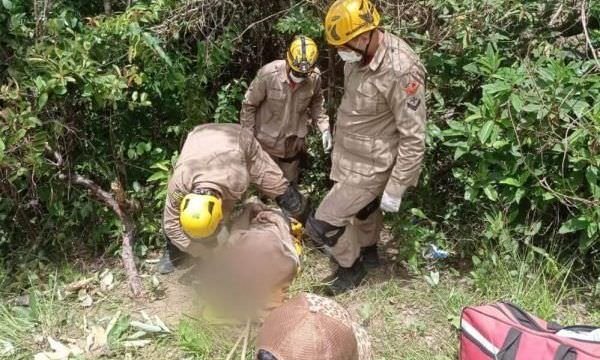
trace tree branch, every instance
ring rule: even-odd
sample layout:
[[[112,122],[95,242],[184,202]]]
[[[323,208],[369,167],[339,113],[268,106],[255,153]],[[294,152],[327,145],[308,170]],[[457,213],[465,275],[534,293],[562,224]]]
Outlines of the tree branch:
[[[135,241],[136,227],[128,211],[132,207],[130,202],[127,198],[123,188],[118,179],[111,184],[112,193],[104,190],[92,180],[77,173],[68,175],[63,172],[65,163],[63,157],[59,152],[52,149],[47,143],[45,147],[48,152],[52,154],[55,160],[49,162],[60,170],[59,178],[67,180],[74,184],[78,185],[85,188],[98,200],[106,205],[113,210],[120,220],[123,226],[121,258],[127,275],[130,289],[134,297],[139,297],[143,295],[143,287],[134,260],[133,245]]]

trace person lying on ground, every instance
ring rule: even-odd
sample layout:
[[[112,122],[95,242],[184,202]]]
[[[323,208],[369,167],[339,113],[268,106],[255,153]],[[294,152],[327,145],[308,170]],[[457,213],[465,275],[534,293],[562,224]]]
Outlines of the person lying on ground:
[[[263,312],[281,304],[289,286],[299,270],[301,246],[298,232],[294,235],[292,229],[292,221],[281,210],[269,207],[258,201],[246,203],[240,215],[233,220],[230,230],[230,235],[226,242],[219,245],[210,258],[200,264],[198,276],[199,280],[199,293],[202,299],[214,313],[227,317],[241,320],[260,317]]]

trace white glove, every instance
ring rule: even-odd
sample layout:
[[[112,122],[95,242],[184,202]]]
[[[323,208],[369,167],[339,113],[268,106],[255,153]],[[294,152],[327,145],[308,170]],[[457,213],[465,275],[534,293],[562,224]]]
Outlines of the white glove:
[[[396,198],[389,195],[385,192],[384,192],[382,196],[380,207],[384,212],[398,212],[401,204],[402,198]]]
[[[329,153],[331,150],[333,146],[333,139],[330,130],[326,130],[322,132],[322,142],[325,153]]]

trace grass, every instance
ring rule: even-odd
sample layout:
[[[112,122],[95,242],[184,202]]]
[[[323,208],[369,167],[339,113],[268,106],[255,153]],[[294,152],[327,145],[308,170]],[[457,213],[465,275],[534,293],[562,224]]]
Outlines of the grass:
[[[439,268],[440,280],[434,287],[419,274],[409,275],[393,262],[388,262],[385,268],[369,274],[367,281],[360,288],[335,297],[370,334],[377,359],[439,360],[456,359],[458,326],[460,312],[463,307],[503,300],[509,300],[542,317],[565,324],[583,323],[596,324],[600,322],[600,311],[591,302],[585,302],[585,292],[569,282],[571,272],[569,266],[561,267],[548,263],[549,259],[530,257],[507,258],[483,264],[470,274],[461,274],[455,270],[443,267]],[[105,298],[90,309],[83,309],[74,297],[64,299],[60,296],[62,283],[51,280],[44,282],[31,283],[29,307],[15,306],[6,297],[0,301],[0,354],[6,341],[18,350],[7,359],[24,359],[39,351],[48,350],[47,344],[39,339],[51,336],[64,342],[70,338],[85,339],[86,334],[83,330],[85,323],[106,324],[117,309],[133,317],[143,306],[127,298],[125,285],[121,284],[122,290],[104,294]],[[173,327],[173,334],[150,337],[152,343],[140,349],[118,348],[106,353],[104,358],[153,359],[175,358],[180,359],[224,359],[242,332],[243,326],[213,326],[192,317],[181,316]],[[291,286],[291,293],[311,291],[330,270],[328,260],[318,252],[307,250],[302,273]],[[250,339],[254,338],[258,329],[254,326]],[[252,358],[251,343],[246,358]],[[79,278],[74,274],[69,274],[68,279]],[[60,278],[55,274],[51,279]]]

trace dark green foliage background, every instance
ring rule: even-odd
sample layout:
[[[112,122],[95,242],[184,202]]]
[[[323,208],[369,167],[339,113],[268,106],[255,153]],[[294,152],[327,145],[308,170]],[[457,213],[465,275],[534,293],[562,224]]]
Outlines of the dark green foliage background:
[[[161,244],[160,219],[167,176],[187,131],[197,124],[214,121],[234,123],[247,84],[260,66],[283,55],[285,45],[297,32],[319,38],[325,85],[333,75],[336,87],[325,89],[329,108],[334,110],[342,91],[341,63],[337,57],[329,68],[328,51],[321,38],[321,22],[328,1],[134,1],[132,5],[112,0],[112,15],[106,16],[99,1],[50,1],[44,18],[40,0],[2,0],[0,9],[0,251],[5,268],[76,256],[119,252],[120,223],[113,213],[58,176],[51,150],[62,153],[68,172],[84,174],[108,190],[112,181],[119,179],[138,206],[133,215],[138,226],[138,255]],[[406,197],[402,212],[387,219],[400,240],[401,256],[414,270],[419,268],[422,250],[431,242],[455,252],[458,259],[474,260],[477,267],[495,257],[509,257],[526,250],[564,263],[574,260],[579,274],[598,276],[600,252],[600,75],[581,25],[581,1],[425,0],[410,2],[376,2],[382,11],[384,28],[405,38],[420,54],[428,70],[428,150],[421,185]],[[327,189],[327,161],[317,139],[312,139],[307,171],[304,178],[316,199]],[[591,47],[600,48],[600,4],[590,1],[586,9]]]

